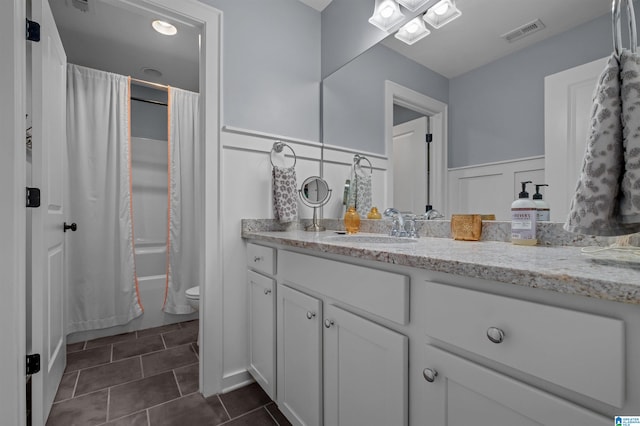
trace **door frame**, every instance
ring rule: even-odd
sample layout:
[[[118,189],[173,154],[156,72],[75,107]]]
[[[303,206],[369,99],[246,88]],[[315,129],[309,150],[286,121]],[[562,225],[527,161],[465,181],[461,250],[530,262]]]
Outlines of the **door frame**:
[[[26,3],[22,0],[9,0],[0,4],[0,51],[5,52],[5,60],[0,65],[0,117],[0,126],[2,130],[2,154],[0,158],[0,197],[3,201],[0,206],[0,268],[3,278],[3,296],[0,300],[0,339],[3,343],[3,348],[0,352],[0,381],[1,385],[0,416],[6,424],[24,425],[26,421],[26,389],[25,366],[26,344],[26,212],[25,201],[26,171],[25,123],[26,105],[26,46],[25,33]]]
[[[430,187],[431,200],[434,208],[447,217],[449,204],[448,183],[447,175],[448,169],[448,105],[442,102],[386,79],[385,84],[385,147],[388,160],[387,185],[385,192],[386,205],[392,205],[393,199],[391,195],[393,190],[393,108],[394,104],[413,110],[429,117],[431,121],[431,131],[433,135],[433,144],[431,148],[431,172]],[[438,191],[433,190],[438,187]]]
[[[200,391],[205,397],[221,392],[223,369],[223,328],[222,279],[223,275],[221,225],[219,209],[220,185],[220,142],[222,59],[222,12],[213,7],[195,0],[105,0],[116,6],[141,9],[179,20],[184,24],[199,28],[201,33],[199,73],[201,142],[204,146],[204,155],[201,159],[204,172],[204,198],[201,206],[204,210],[202,239],[200,250],[201,299],[200,304],[200,368],[199,373]]]

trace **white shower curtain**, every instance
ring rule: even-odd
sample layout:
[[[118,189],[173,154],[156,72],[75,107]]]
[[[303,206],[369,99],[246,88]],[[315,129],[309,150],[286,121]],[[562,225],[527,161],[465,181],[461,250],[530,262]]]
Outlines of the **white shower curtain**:
[[[124,324],[143,313],[135,274],[131,194],[131,171],[129,117],[129,78],[123,76],[69,64],[67,76],[67,122],[70,193],[68,217],[78,225],[78,229],[67,237],[68,305],[67,333]]]
[[[164,312],[175,314],[186,314],[194,312],[186,300],[185,291],[189,288],[201,285],[199,270],[200,260],[200,247],[199,240],[203,230],[201,229],[203,204],[202,179],[202,164],[203,154],[199,126],[199,94],[175,88],[169,88],[169,175],[168,179],[169,195],[167,256],[167,281],[164,306]]]

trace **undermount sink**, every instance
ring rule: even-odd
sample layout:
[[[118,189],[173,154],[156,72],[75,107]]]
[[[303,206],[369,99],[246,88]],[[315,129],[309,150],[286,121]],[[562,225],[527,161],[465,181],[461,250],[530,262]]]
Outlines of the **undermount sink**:
[[[413,238],[382,235],[334,235],[325,237],[323,240],[327,242],[343,243],[366,244],[399,244],[414,243],[418,242],[418,239]]]

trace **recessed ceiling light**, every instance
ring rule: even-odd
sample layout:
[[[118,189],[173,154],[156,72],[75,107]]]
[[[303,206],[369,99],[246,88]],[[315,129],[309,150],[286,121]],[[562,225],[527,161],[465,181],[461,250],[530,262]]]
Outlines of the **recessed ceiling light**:
[[[369,18],[369,22],[382,30],[389,32],[395,27],[399,26],[404,18],[404,14],[400,10],[399,6],[394,0],[376,0],[374,14]]]
[[[152,23],[152,27],[158,32],[164,35],[175,35],[177,32],[177,28],[173,25],[165,21],[159,20],[154,20]]]
[[[426,27],[423,19],[419,15],[401,27],[395,35],[396,38],[410,45],[415,43],[430,34],[430,32]]]
[[[426,11],[423,17],[424,20],[432,26],[437,29],[461,16],[461,11],[456,6],[453,0],[441,0]]]

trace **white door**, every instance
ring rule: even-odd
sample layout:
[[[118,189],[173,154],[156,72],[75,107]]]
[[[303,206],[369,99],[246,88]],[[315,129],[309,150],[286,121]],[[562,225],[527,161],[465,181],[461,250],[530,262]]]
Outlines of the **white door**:
[[[325,379],[324,402],[325,424],[335,426],[350,426],[389,425],[400,426],[408,424],[408,338],[400,334],[329,304],[325,310],[324,329],[324,371]]]
[[[277,401],[280,409],[294,425],[322,426],[322,420],[322,302],[315,298],[283,285],[278,285],[277,292],[278,353],[277,358],[278,367],[277,372]]]
[[[41,42],[32,42],[32,108],[33,116],[32,185],[41,189],[41,207],[33,209],[32,224],[32,298],[31,302],[32,352],[41,354],[41,371],[33,376],[32,410],[33,426],[43,425],[48,415],[65,367],[66,353],[64,326],[64,298],[65,260],[63,223],[68,220],[63,203],[66,166],[66,56],[53,19],[47,0],[32,0],[32,19],[41,24]]]
[[[464,425],[485,426],[508,425],[528,426],[553,425],[581,425],[600,426],[611,425],[612,421],[581,407],[469,361],[426,344],[422,382],[424,386],[423,400],[415,403],[420,404],[424,420],[423,425],[434,426],[450,426]]]
[[[549,186],[544,197],[551,207],[551,221],[564,222],[567,217],[571,200],[574,194],[581,169],[586,146],[588,126],[591,113],[592,97],[598,77],[604,69],[607,58],[604,58],[545,77],[545,181]]]
[[[424,213],[427,202],[427,186],[426,182],[427,164],[427,145],[425,141],[425,136],[427,132],[427,117],[422,117],[393,127],[393,207],[401,211],[410,211],[417,214]]]

